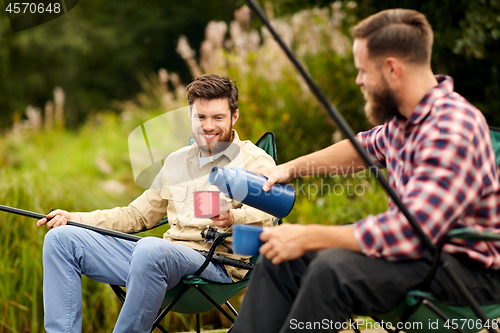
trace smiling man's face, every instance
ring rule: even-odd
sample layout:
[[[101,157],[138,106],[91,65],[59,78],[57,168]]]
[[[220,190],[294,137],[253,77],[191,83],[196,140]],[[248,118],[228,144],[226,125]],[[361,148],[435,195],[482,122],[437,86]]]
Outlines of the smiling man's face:
[[[192,134],[197,144],[201,149],[201,156],[204,157],[217,154],[227,148],[228,143],[232,142],[233,138],[232,128],[239,116],[239,112],[237,109],[232,116],[229,107],[229,102],[227,98],[221,98],[208,100],[204,99],[196,99],[191,107],[190,112]]]

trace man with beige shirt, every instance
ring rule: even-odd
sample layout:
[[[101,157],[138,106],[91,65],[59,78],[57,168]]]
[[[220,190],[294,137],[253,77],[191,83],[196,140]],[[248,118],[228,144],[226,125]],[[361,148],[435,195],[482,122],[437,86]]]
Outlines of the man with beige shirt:
[[[186,275],[193,274],[206,258],[195,250],[208,250],[208,244],[201,238],[201,232],[207,225],[216,226],[222,231],[230,231],[232,224],[254,224],[262,226],[271,226],[273,217],[254,208],[227,200],[229,208],[211,219],[194,218],[193,191],[210,189],[207,179],[212,165],[253,169],[274,166],[274,161],[265,152],[248,141],[240,141],[236,132],[232,128],[240,115],[237,107],[238,89],[227,77],[211,74],[198,76],[186,89],[189,105],[189,114],[195,144],[181,149],[168,156],[161,171],[150,188],[128,206],[85,213],[72,213],[58,209],[47,215],[51,220],[42,219],[37,222],[37,226],[46,225],[50,230],[46,235],[43,249],[45,328],[47,332],[80,332],[82,323],[81,273],[99,282],[127,286],[127,297],[117,321],[114,332],[150,332],[153,322],[162,302],[165,291],[173,287]],[[134,242],[102,235],[85,229],[65,225],[68,220],[124,232],[137,231],[152,227],[166,215],[169,219],[170,228],[164,235],[164,239],[150,237]],[[245,272],[233,267],[222,267],[212,262],[200,276],[219,282],[230,282],[243,276]],[[227,249],[221,246],[217,252],[227,254]],[[246,259],[238,256],[232,258]]]

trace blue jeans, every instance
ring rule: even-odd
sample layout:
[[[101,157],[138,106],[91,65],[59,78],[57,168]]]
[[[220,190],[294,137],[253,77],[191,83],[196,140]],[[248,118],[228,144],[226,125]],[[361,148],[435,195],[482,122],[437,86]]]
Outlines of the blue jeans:
[[[72,226],[61,226],[51,230],[46,234],[43,249],[43,262],[44,270],[43,289],[45,316],[45,328],[47,332],[80,332],[82,323],[82,303],[81,274],[102,283],[126,286],[127,296],[113,332],[150,332],[154,320],[160,308],[166,290],[173,288],[185,276],[194,273],[205,260],[203,256],[193,249],[154,237],[148,237],[136,242],[129,241],[107,236],[85,229]],[[232,281],[222,266],[211,263],[200,276],[214,281],[227,283]]]

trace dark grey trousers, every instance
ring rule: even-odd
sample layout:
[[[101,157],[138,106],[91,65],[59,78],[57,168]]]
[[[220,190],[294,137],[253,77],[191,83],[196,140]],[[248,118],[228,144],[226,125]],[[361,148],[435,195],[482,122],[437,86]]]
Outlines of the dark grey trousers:
[[[361,315],[376,316],[390,311],[403,300],[406,292],[421,286],[431,268],[431,257],[427,256],[417,260],[394,262],[369,258],[361,253],[342,249],[329,249],[324,251],[307,253],[301,258],[275,265],[261,255],[254,271],[242,304],[240,313],[230,333],[333,332],[337,332],[334,323],[342,323],[353,313]],[[450,255],[443,255],[467,287],[481,304],[500,302],[500,272],[482,268],[479,264],[465,258],[458,259]],[[434,278],[428,289],[439,299],[449,304],[466,304],[462,295],[458,292],[442,269],[438,269]],[[307,329],[308,322],[310,327],[315,323],[329,324],[315,326],[314,329]]]

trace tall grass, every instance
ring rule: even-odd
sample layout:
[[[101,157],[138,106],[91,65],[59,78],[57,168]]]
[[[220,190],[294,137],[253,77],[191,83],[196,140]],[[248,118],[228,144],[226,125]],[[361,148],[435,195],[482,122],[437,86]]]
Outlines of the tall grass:
[[[162,70],[159,76],[148,75],[141,78],[144,90],[135,100],[116,103],[124,111],[119,115],[103,112],[93,115],[76,133],[60,128],[49,131],[19,130],[0,136],[0,204],[43,213],[55,207],[73,211],[89,211],[127,205],[143,191],[135,185],[128,155],[127,139],[130,132],[142,123],[166,111],[177,109],[185,105],[184,88],[176,75]],[[264,33],[260,34],[250,28],[243,10],[229,27],[220,22],[211,22],[207,28],[207,38],[202,47],[199,61],[193,57],[187,40],[183,38],[179,49],[194,72],[217,72],[235,78],[240,90],[240,119],[236,126],[241,138],[254,141],[267,130],[276,132],[279,160],[283,162],[329,145],[340,137],[335,128],[273,41]],[[332,7],[301,12],[291,17],[273,21],[326,92],[358,131],[367,127],[362,115],[361,98],[355,85],[349,40],[342,32],[350,18],[345,7],[338,1]],[[0,212],[0,332],[43,332],[42,277],[41,253],[46,228],[36,228],[34,220]],[[375,214],[386,209],[387,198],[373,178],[358,175],[353,177],[307,178],[294,183],[297,193],[295,207],[285,222],[304,223],[340,224],[354,222],[370,213]],[[121,308],[110,288],[83,277],[83,332],[110,332]],[[193,317],[173,314],[164,320],[165,327],[173,332],[194,328]],[[229,323],[213,312],[201,317],[207,328],[228,327]],[[357,193],[346,193],[357,185]],[[151,232],[160,237],[164,230]],[[241,294],[233,299],[239,304]]]
[[[85,211],[121,205],[125,205],[140,193],[127,176],[127,150],[124,129],[119,127],[117,117],[105,116],[99,123],[89,121],[78,134],[65,131],[53,132],[24,133],[20,136],[8,136],[2,140],[4,165],[0,168],[0,204],[42,213],[47,212],[52,208],[61,208],[74,211]],[[42,331],[43,323],[42,294],[42,265],[41,256],[45,227],[37,228],[34,220],[7,213],[0,213],[1,242],[0,240],[0,332]],[[88,310],[84,312],[85,332],[109,331],[112,326],[103,327],[103,322],[112,323],[117,317],[118,305],[113,299],[111,289],[84,278],[84,308]],[[95,162],[97,153],[104,149],[105,157],[117,172],[112,174],[127,190],[122,193],[110,193],[102,190],[102,182],[111,178],[100,170]]]

